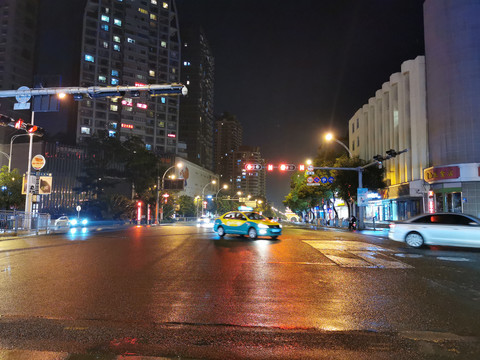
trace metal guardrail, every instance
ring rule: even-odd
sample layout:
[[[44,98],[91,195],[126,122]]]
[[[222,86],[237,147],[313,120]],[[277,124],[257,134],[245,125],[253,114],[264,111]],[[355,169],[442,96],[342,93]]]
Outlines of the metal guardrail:
[[[26,213],[22,211],[4,211],[0,211],[0,236],[5,234],[16,235],[20,232],[33,233],[37,234],[41,231],[49,232],[50,226],[50,214],[32,213]]]

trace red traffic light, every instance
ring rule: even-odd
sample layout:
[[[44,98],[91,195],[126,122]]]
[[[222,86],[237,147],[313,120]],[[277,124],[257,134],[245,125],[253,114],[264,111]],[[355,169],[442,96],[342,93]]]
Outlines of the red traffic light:
[[[255,170],[260,170],[262,169],[262,165],[253,163],[247,163],[245,166],[245,170],[250,170],[248,171]]]
[[[294,171],[296,168],[296,166],[291,164],[280,164],[279,168],[281,172],[282,171]]]
[[[15,126],[13,126],[17,129],[22,129],[23,127],[23,121],[24,120],[20,119],[15,122]]]
[[[273,164],[268,164],[267,167],[267,171],[273,171],[274,167]]]
[[[285,164],[280,164],[279,168],[281,172],[282,171],[285,171],[286,170],[286,166],[288,165]]]
[[[34,125],[26,128],[27,132],[32,133],[36,132],[38,130],[38,126]]]

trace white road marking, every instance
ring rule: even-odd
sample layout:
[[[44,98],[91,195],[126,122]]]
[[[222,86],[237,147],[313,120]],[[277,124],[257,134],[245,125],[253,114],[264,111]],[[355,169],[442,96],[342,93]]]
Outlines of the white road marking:
[[[319,241],[310,240],[303,241],[317,250],[340,267],[360,268],[404,269],[413,268],[413,267],[394,258],[388,255],[393,251],[382,247],[364,242],[352,241]]]

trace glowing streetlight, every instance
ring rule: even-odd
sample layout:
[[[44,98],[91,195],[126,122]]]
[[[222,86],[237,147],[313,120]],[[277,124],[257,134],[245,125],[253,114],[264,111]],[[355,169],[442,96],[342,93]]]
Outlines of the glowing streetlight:
[[[156,208],[156,215],[155,220],[157,225],[159,222],[158,216],[159,210],[159,198],[160,192],[163,192],[164,186],[164,180],[167,173],[172,169],[176,167],[179,169],[183,167],[183,164],[184,163],[180,162],[168,168],[164,173],[161,180],[161,186],[160,183],[160,179],[161,178],[157,177],[157,187]],[[161,211],[160,220],[163,220],[163,204],[164,202],[162,200]]]
[[[350,158],[353,158],[353,155],[348,147],[342,142],[335,138],[333,134],[332,133],[328,133],[325,135],[325,139],[328,141],[332,141],[332,140],[336,142],[342,146],[346,149],[348,153]]]

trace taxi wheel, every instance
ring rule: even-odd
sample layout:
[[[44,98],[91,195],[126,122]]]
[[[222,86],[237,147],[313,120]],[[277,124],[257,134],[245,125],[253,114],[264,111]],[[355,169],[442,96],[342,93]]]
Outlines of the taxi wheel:
[[[225,231],[223,227],[221,226],[219,226],[217,230],[218,235],[221,237],[225,236]]]
[[[275,240],[279,237],[277,236],[271,236],[272,239]]]
[[[253,227],[249,229],[248,234],[250,239],[256,239],[257,237],[257,231]]]

